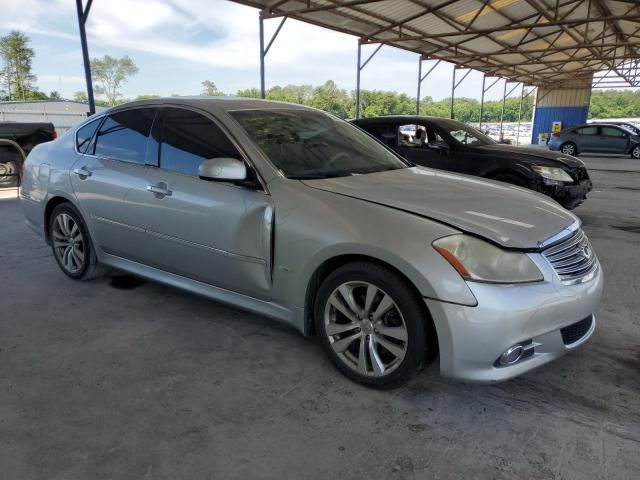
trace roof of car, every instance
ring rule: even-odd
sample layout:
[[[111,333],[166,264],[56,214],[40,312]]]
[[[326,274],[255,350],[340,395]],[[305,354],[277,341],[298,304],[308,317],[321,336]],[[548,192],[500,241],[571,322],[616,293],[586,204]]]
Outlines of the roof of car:
[[[412,115],[390,115],[386,116],[382,116],[362,118],[351,121],[360,125],[366,124],[395,123],[403,121],[410,121],[414,122],[418,120],[437,122],[459,122],[455,120],[439,117]]]
[[[307,109],[311,108],[302,105],[251,98],[224,96],[215,97],[207,96],[178,96],[174,97],[170,97],[132,101],[112,108],[116,110],[138,106],[151,105],[179,105],[196,107],[208,110],[221,110],[228,111],[252,109],[268,109],[289,108]]]

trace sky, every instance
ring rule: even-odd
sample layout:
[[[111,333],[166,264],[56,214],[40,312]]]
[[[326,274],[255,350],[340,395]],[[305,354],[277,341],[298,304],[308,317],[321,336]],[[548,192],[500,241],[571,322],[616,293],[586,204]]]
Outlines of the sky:
[[[234,93],[240,89],[259,87],[259,51],[258,10],[223,0],[94,0],[87,25],[90,57],[100,57],[106,54],[115,57],[129,55],[140,69],[122,88],[123,97],[131,98],[142,94],[169,95],[193,95],[202,92],[201,81],[210,79],[223,92]],[[1,0],[0,36],[16,29],[28,34],[35,53],[33,71],[38,77],[36,84],[41,91],[59,90],[64,97],[72,97],[75,92],[85,89],[84,76],[75,5],[74,0]],[[266,58],[266,86],[297,84],[319,85],[330,79],[346,90],[355,89],[356,77],[357,38],[288,19]],[[416,96],[418,55],[384,46],[362,72],[361,89],[392,90]],[[421,96],[429,95],[438,100],[451,95],[452,65],[441,63],[423,83]],[[456,90],[456,96],[480,98],[482,75],[474,70]],[[265,20],[266,43],[279,23],[280,19]],[[500,82],[486,94],[486,99],[501,98],[504,85]],[[363,61],[377,46],[363,46]],[[431,66],[425,62],[423,72]],[[511,95],[519,95],[519,88]]]

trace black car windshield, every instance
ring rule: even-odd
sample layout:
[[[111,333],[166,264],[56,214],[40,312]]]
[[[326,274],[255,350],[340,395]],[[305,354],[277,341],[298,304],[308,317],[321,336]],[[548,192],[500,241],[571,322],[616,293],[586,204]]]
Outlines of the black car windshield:
[[[229,112],[281,172],[289,178],[305,179],[335,177],[378,172],[405,168],[409,166],[393,153],[361,130],[345,121],[322,112],[302,109],[267,109],[265,110],[245,110]]]
[[[436,122],[438,127],[439,127],[454,140],[467,146],[479,146],[494,145],[498,143],[478,130],[463,123],[458,121],[441,119]]]

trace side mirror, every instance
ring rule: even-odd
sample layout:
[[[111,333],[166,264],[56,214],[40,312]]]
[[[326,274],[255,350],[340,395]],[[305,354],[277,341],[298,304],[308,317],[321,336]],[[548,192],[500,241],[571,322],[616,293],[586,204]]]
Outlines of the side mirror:
[[[198,175],[201,179],[215,181],[242,181],[247,179],[247,169],[245,164],[241,161],[237,159],[228,157],[221,157],[204,160],[198,168]]]

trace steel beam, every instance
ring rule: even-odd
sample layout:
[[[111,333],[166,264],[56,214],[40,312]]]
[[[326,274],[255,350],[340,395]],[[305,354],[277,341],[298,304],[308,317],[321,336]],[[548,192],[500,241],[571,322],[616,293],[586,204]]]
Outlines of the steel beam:
[[[357,59],[357,75],[356,79],[355,112],[355,117],[356,119],[360,118],[360,94],[361,72],[371,60],[378,52],[382,48],[383,44],[381,42],[378,46],[369,56],[364,63],[361,62],[362,48],[362,40],[358,40]]]
[[[416,114],[419,115],[420,113],[421,84],[441,62],[441,60],[439,60],[433,65],[431,67],[423,77],[422,72],[422,63],[424,59],[421,55],[419,58],[418,81],[417,91],[416,108]]]
[[[92,2],[92,0],[88,0],[86,7],[83,7],[82,0],[76,0],[77,13],[81,44],[84,68],[87,93],[87,98],[89,106],[89,115],[95,114],[95,103],[93,87],[91,70],[85,26],[87,21]]]
[[[265,48],[264,25],[265,13],[261,12],[259,16],[259,22],[260,66],[260,86],[261,98],[264,99],[266,95],[265,86],[265,58],[270,49],[281,30],[288,17],[284,16],[273,34],[266,47]]]

